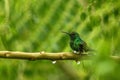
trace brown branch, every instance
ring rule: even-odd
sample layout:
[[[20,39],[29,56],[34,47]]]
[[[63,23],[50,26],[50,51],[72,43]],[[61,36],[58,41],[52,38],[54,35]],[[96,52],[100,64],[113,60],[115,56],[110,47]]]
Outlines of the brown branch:
[[[11,51],[0,51],[0,58],[5,58],[14,59],[18,59],[33,60],[74,60],[89,59],[90,57],[90,55],[86,54],[80,54],[82,55],[74,54],[69,52],[65,52],[53,53],[48,53],[43,51],[39,52],[32,53],[26,52]],[[120,61],[120,57],[116,56],[111,56],[110,58],[114,59],[115,60]]]
[[[15,59],[19,59],[34,60],[76,60],[81,59],[86,56],[88,55],[86,54],[79,55],[68,52],[64,52],[54,53],[48,53],[43,51],[39,52],[31,53],[27,52],[23,52],[11,51],[0,51],[0,58],[6,58]]]

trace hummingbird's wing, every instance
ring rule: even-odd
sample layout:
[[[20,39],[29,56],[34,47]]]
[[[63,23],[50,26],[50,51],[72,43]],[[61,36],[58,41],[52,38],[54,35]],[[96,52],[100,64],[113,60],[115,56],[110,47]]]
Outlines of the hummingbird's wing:
[[[83,51],[87,52],[90,51],[95,51],[89,47],[88,47],[87,43],[83,41],[82,46],[83,44]]]
[[[79,42],[79,51],[82,52],[84,51],[86,44],[84,41],[80,41],[82,42]]]
[[[85,52],[89,51],[89,49],[86,43],[87,42],[81,41],[79,45],[79,51],[84,52],[85,50]]]

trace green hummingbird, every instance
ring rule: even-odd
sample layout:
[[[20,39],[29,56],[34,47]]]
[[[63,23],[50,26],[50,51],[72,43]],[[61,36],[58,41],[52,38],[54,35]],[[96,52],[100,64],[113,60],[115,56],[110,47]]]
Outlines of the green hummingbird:
[[[71,46],[72,50],[77,51],[74,53],[79,52],[79,54],[83,53],[84,52],[92,51],[92,49],[91,49],[87,46],[86,42],[82,40],[77,32],[72,32],[70,33],[62,31],[62,32],[67,34],[68,36],[69,34],[70,40],[70,48]]]

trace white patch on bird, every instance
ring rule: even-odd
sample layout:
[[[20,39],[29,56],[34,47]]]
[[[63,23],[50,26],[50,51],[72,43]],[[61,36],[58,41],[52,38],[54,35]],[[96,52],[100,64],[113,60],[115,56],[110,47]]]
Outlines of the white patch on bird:
[[[73,51],[73,53],[77,54],[77,51]]]
[[[78,66],[81,62],[79,61],[77,61]]]
[[[52,64],[56,64],[56,61],[52,61]]]
[[[73,53],[78,54],[80,54],[80,52],[74,51],[73,52]]]

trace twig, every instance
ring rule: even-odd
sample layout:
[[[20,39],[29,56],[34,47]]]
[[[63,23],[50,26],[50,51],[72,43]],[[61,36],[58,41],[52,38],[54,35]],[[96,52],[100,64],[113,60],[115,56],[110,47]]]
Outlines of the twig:
[[[26,52],[11,51],[0,51],[0,58],[6,58],[15,59],[19,59],[34,60],[76,60],[81,59],[86,56],[88,55],[86,54],[79,55],[68,52],[64,52],[54,53],[48,53],[43,51],[39,52],[32,53]]]
[[[76,54],[74,54],[70,52],[66,52],[52,53],[48,53],[43,51],[39,52],[32,53],[28,52],[24,52],[12,51],[0,51],[0,58],[5,58],[14,59],[18,59],[33,60],[54,60],[52,61],[57,60],[76,60],[89,59],[90,57],[90,55],[86,54],[80,54],[82,55]],[[112,58],[114,60],[120,61],[120,57],[116,56],[110,56],[110,58]]]

